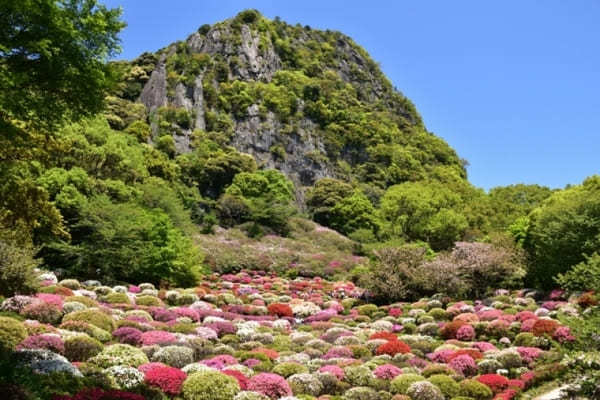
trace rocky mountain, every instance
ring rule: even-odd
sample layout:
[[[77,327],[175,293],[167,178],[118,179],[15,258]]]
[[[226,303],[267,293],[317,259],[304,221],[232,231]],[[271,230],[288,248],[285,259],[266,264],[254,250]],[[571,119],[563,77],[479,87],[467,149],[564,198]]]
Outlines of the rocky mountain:
[[[425,179],[441,167],[450,169],[461,178],[467,178],[463,163],[445,142],[427,131],[413,104],[394,87],[367,53],[350,38],[338,32],[316,30],[307,26],[289,25],[278,19],[270,20],[253,10],[247,10],[228,20],[212,25],[204,25],[186,39],[172,44],[154,53],[145,53],[133,61],[117,63],[123,78],[110,103],[109,121],[115,129],[125,129],[137,120],[145,121],[151,128],[147,140],[174,157],[195,151],[199,141],[207,140],[252,156],[259,167],[278,169],[287,175],[299,188],[312,185],[321,178],[332,177],[367,186],[378,192],[396,183]]]

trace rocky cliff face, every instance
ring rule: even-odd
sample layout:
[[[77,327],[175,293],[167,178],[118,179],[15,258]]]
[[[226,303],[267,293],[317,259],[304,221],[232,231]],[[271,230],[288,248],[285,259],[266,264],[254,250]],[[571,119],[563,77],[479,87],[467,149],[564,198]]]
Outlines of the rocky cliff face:
[[[425,131],[419,116],[410,101],[393,88],[367,53],[346,36],[337,32],[312,30],[308,27],[290,26],[278,20],[271,21],[250,9],[229,20],[210,26],[204,25],[184,41],[175,43],[152,55],[146,54],[131,63],[133,67],[142,65],[148,74],[143,79],[127,78],[141,87],[138,94],[134,88],[128,92],[130,99],[144,104],[148,112],[153,141],[166,134],[172,135],[177,154],[194,151],[194,140],[198,134],[209,133],[212,138],[241,152],[251,154],[259,166],[280,169],[299,186],[307,186],[324,177],[343,177],[350,180],[356,175],[359,181],[370,179],[372,174],[386,175],[385,169],[397,164],[420,171],[424,165],[439,163],[455,164],[464,173],[454,152],[444,143],[446,154],[440,157],[420,148],[421,137],[434,137]],[[379,154],[382,146],[396,146],[393,151],[402,151],[398,160]],[[164,109],[176,109],[180,118],[165,120]],[[397,183],[386,181],[381,186]]]

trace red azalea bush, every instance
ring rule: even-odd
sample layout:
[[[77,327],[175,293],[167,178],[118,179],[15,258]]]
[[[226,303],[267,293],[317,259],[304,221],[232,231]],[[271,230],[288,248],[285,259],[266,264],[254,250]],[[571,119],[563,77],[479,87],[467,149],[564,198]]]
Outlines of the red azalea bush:
[[[267,308],[270,315],[275,315],[279,317],[293,317],[293,312],[291,308],[288,304],[278,303],[272,303],[274,304],[270,304]]]
[[[152,368],[145,373],[145,380],[149,385],[158,387],[165,393],[171,395],[176,395],[180,393],[183,382],[187,377],[186,373],[182,372],[180,369],[168,366],[157,366]]]
[[[534,324],[532,328],[532,333],[536,336],[542,336],[547,335],[552,336],[560,325],[559,323],[553,320],[545,319],[538,319]]]
[[[443,326],[440,331],[440,333],[444,339],[455,339],[458,331],[462,326],[467,325],[467,323],[463,321],[459,320],[449,322],[443,325]]]
[[[405,343],[401,341],[396,339],[397,340],[391,340],[377,347],[376,352],[377,355],[381,355],[386,354],[393,356],[400,353],[401,354],[409,353],[411,350],[409,346]]]
[[[481,359],[483,358],[483,354],[479,351],[475,349],[462,349],[455,351],[453,354],[448,357],[446,362],[450,362],[451,360],[455,358],[463,355],[467,355],[471,357],[472,359],[477,360]]]
[[[237,370],[225,370],[221,371],[223,374],[228,375],[236,379],[237,380],[241,390],[246,390],[248,386],[249,380],[244,374]]]
[[[477,380],[481,383],[487,385],[494,393],[498,393],[502,391],[507,388],[509,384],[509,380],[505,377],[501,375],[497,374],[485,374],[478,377]]]
[[[390,332],[384,331],[379,331],[370,335],[369,340],[382,339],[384,339],[390,341],[396,340],[398,339],[397,335],[394,334]]]

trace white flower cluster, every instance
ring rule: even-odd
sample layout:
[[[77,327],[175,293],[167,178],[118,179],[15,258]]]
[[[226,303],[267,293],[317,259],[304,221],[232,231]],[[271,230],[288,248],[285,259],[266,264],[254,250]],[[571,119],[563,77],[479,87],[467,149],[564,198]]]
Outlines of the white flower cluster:
[[[104,371],[112,380],[116,386],[120,389],[131,389],[136,387],[143,383],[144,379],[144,374],[135,368],[118,365],[105,369]]]

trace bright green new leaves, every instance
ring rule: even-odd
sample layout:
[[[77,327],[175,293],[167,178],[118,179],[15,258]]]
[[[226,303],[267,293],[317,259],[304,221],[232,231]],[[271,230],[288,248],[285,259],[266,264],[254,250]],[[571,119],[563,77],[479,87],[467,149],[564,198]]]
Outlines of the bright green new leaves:
[[[0,99],[1,118],[6,120],[15,119],[32,122],[36,125],[45,126],[97,112],[102,108],[105,91],[110,87],[112,80],[107,60],[119,50],[117,34],[125,25],[119,20],[121,9],[108,9],[92,0],[8,0],[3,3],[0,15]]]
[[[462,205],[462,198],[443,185],[435,182],[408,182],[390,187],[382,198],[380,209],[382,219],[386,222],[386,230],[393,236],[400,236],[412,241],[424,241],[429,243],[434,250],[449,249],[455,241],[459,240],[468,226],[467,218],[460,212]]]
[[[530,223],[524,247],[530,254],[532,258],[532,265],[529,275],[530,283],[537,283],[546,289],[554,286],[553,277],[559,273],[563,273],[576,264],[584,261],[584,254],[590,255],[600,250],[600,176],[596,175],[586,179],[583,184],[574,186],[555,193],[551,196],[529,215]]]

